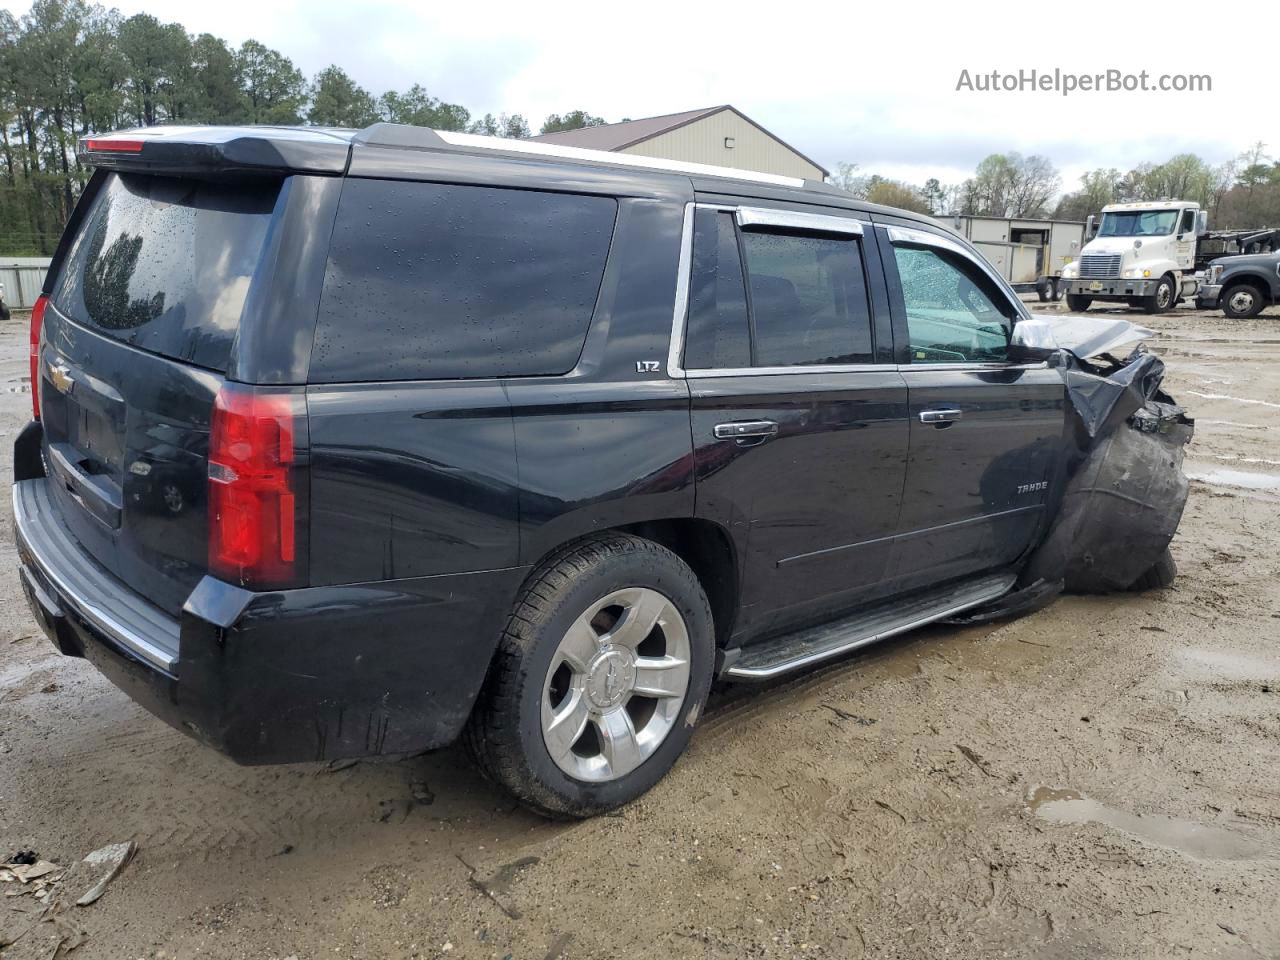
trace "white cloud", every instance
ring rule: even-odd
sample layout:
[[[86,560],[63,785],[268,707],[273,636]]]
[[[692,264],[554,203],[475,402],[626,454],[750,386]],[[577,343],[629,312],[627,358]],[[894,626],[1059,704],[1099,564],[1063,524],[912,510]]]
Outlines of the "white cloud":
[[[436,95],[482,112],[521,112],[536,125],[547,113],[584,108],[614,121],[729,102],[828,168],[845,159],[865,170],[917,180],[962,178],[986,153],[1007,149],[1046,154],[1058,165],[1069,189],[1082,171],[1099,166],[1128,167],[1188,150],[1220,163],[1261,139],[1280,155],[1280,112],[1267,107],[1275,87],[1259,75],[1256,62],[1199,33],[1110,17],[1097,6],[1031,7],[1024,2],[809,5],[799,7],[738,3],[534,4],[502,0],[467,6],[388,0],[354,5],[336,0],[229,0],[196,6],[179,0],[127,0],[118,4],[124,14],[144,11],[238,43],[251,36],[287,54],[309,75],[333,61],[375,93],[420,82]],[[1214,86],[1211,93],[973,93],[954,90],[960,72],[1056,68],[1081,74],[1107,70],[1208,73]],[[1250,36],[1275,36],[1280,25],[1280,5],[1252,6],[1246,15]],[[1205,17],[1203,5],[1171,1],[1160,8],[1161,22],[1195,25]]]

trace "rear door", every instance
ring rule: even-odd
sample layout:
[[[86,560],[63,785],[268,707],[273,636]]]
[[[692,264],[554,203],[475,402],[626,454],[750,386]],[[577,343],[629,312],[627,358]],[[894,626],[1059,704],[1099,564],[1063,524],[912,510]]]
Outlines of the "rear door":
[[[887,304],[876,246],[864,242],[871,225],[852,218],[743,205],[698,205],[692,209],[692,253],[686,338],[679,362],[689,383],[697,480],[696,513],[732,529],[742,562],[743,614],[739,628],[750,633],[777,628],[852,605],[876,594],[887,567],[900,501],[908,437],[905,383],[889,361]]]
[[[1065,418],[1065,387],[1058,373],[1042,364],[1017,365],[1007,362],[1008,345],[1014,323],[1022,314],[1006,290],[968,250],[948,237],[921,230],[878,227],[895,314],[895,326],[909,399],[911,449],[890,575],[895,593],[1012,564],[1031,544],[1042,523],[1062,453]]]
[[[228,369],[245,304],[283,188],[281,178],[263,178],[237,183],[113,173],[98,176],[63,265],[51,288],[38,371],[46,459],[54,500],[67,527],[91,556],[139,593],[175,615],[207,568],[208,524],[206,505],[208,432],[215,397]]]

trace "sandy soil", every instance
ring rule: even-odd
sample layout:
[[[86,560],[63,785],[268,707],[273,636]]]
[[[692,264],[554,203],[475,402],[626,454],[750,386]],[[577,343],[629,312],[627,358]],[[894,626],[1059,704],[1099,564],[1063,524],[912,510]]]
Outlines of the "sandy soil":
[[[767,688],[728,687],[718,694],[686,757],[648,797],[614,815],[579,824],[551,824],[519,810],[476,777],[459,751],[330,771],[314,766],[240,769],[151,718],[82,661],[60,658],[37,632],[20,596],[10,539],[0,543],[0,856],[25,848],[66,866],[107,842],[136,839],[140,852],[98,903],[82,909],[69,904],[90,882],[79,865],[54,887],[52,911],[28,896],[0,898],[0,938],[20,937],[3,957],[50,958],[61,940],[75,958],[502,958],[690,957],[1061,958],[1280,957],[1280,590],[1280,373],[1280,315],[1239,323],[1186,310],[1152,319],[1171,372],[1167,384],[1199,420],[1187,467],[1196,480],[1174,552],[1182,573],[1173,589],[1146,595],[1062,599],[1037,615],[993,628],[930,628],[831,667]],[[17,321],[0,331],[0,467],[7,486],[9,446],[27,411],[24,326]]]

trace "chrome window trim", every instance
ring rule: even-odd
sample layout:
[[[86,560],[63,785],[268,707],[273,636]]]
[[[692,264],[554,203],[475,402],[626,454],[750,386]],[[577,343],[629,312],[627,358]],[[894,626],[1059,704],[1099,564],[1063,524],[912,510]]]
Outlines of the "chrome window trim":
[[[702,202],[686,202],[683,217],[673,313],[672,331],[668,349],[667,370],[669,379],[680,379],[740,376],[770,376],[801,373],[822,373],[889,372],[899,368],[894,364],[839,364],[685,370],[680,363],[685,337],[690,293],[694,216],[697,209],[734,213],[736,217],[744,209],[768,215],[769,219],[752,221],[758,225],[763,225],[832,231],[832,227],[811,225],[813,221],[834,221],[841,226],[833,232],[864,236],[864,226],[870,226],[869,222],[834,216]],[[781,214],[789,218],[783,223]],[[856,225],[856,231],[848,225]]]
[[[856,219],[836,216],[781,209],[744,206],[738,206],[735,215],[738,226],[744,229],[752,227],[770,227],[786,229],[800,229],[856,236],[862,236],[864,232],[863,223]]]
[[[681,354],[683,349],[689,302],[692,256],[692,240],[695,209],[698,205],[693,202],[687,202],[684,209],[675,293],[673,322],[667,362],[668,376],[677,379],[685,378],[686,374],[681,365]]]
[[[928,363],[924,362],[901,364],[897,365],[898,371],[904,373],[914,372],[947,371],[994,372],[1014,370],[1048,369],[1048,361],[1040,361],[1019,364],[994,362],[990,363],[977,362],[967,363],[962,362],[948,363]]]
[[[944,248],[972,259],[971,254],[959,243],[945,236],[924,231],[893,226],[887,229],[889,238],[892,243],[909,243]]]
[[[879,372],[893,372],[899,370],[899,365],[893,364],[815,364],[808,365],[732,368],[712,368],[684,371],[684,376],[689,379],[701,379],[717,377],[762,376],[773,376],[789,374],[825,374]]]

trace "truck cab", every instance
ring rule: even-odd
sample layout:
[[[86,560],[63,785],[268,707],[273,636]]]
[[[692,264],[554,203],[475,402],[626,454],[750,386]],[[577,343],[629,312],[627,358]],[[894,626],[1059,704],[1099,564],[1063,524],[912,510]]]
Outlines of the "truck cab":
[[[1083,312],[1095,301],[1123,302],[1153,314],[1173,308],[1181,298],[1194,296],[1198,283],[1194,275],[1197,238],[1206,232],[1206,215],[1195,202],[1175,200],[1109,204],[1103,208],[1100,227],[1083,248],[1079,259],[1062,270],[1069,309]]]

